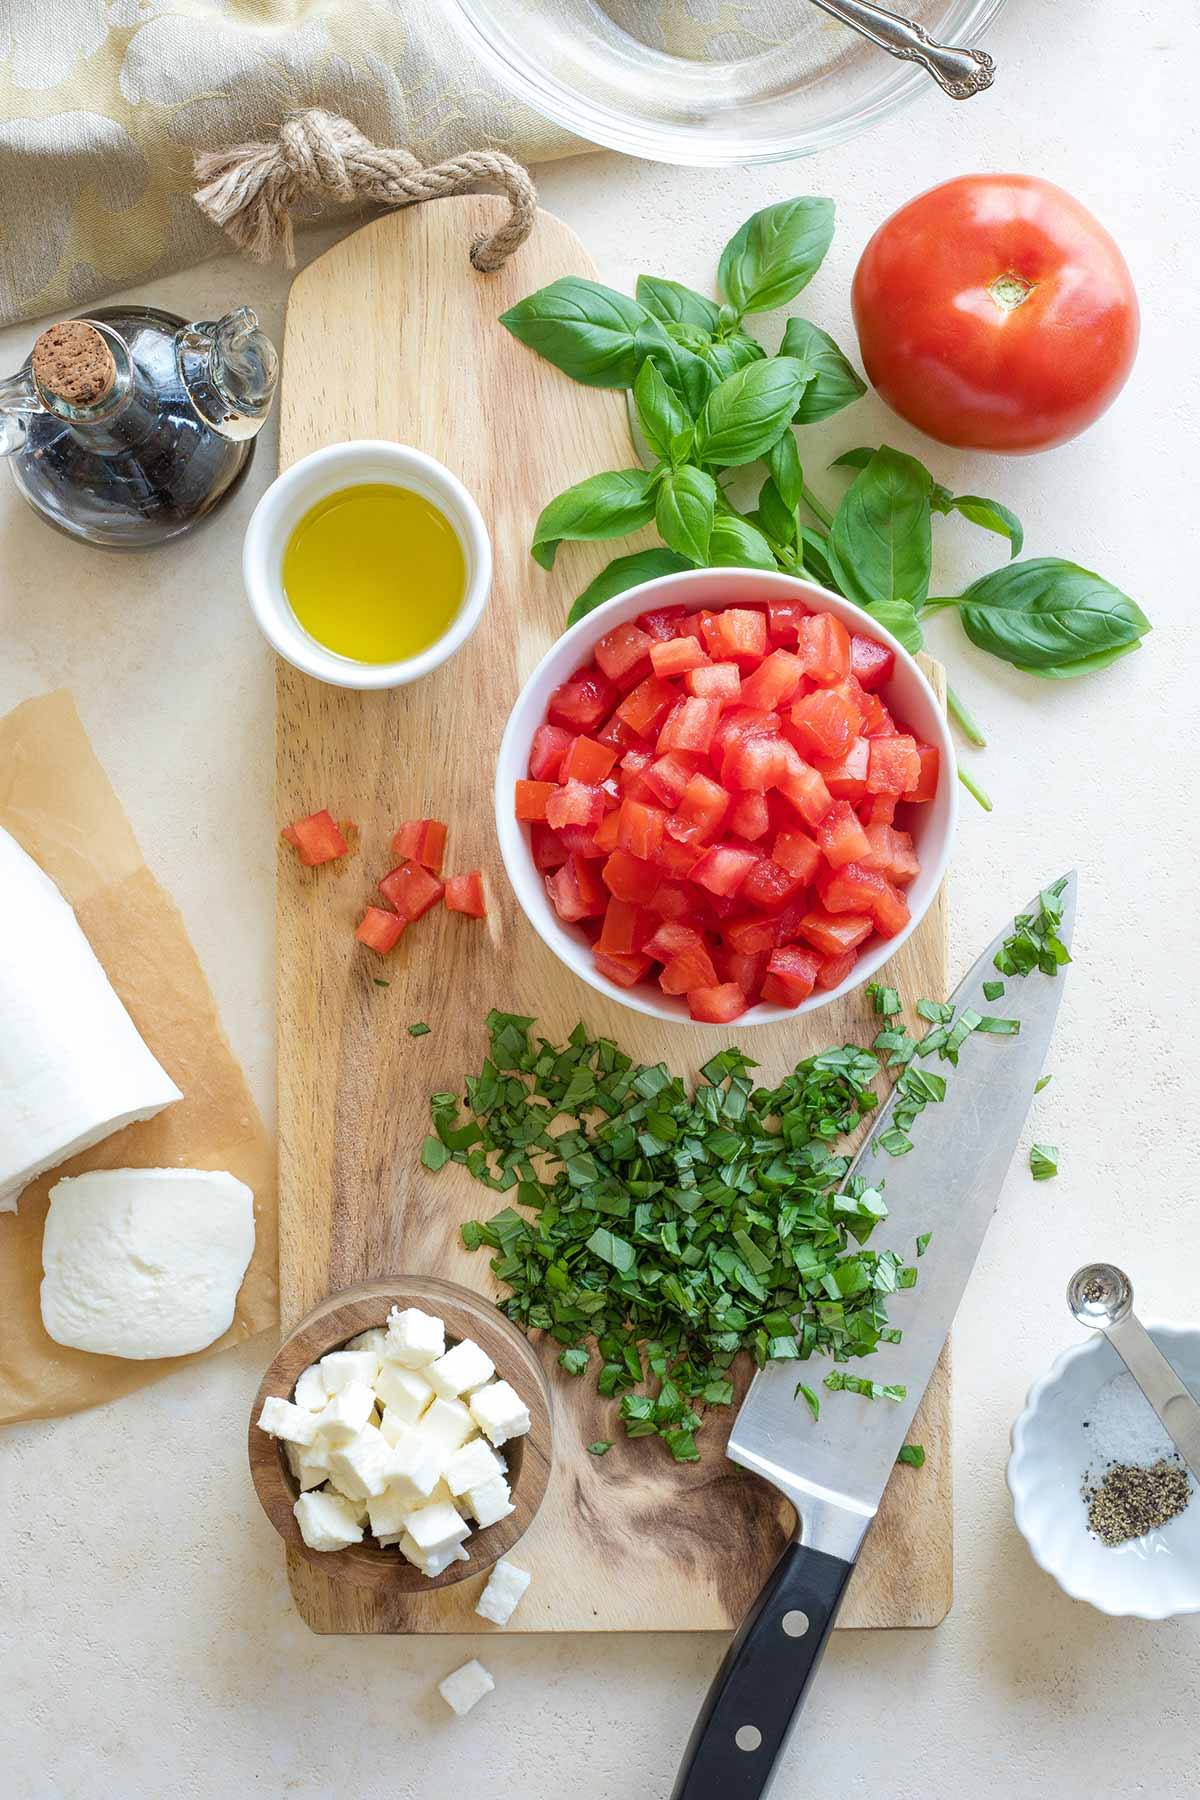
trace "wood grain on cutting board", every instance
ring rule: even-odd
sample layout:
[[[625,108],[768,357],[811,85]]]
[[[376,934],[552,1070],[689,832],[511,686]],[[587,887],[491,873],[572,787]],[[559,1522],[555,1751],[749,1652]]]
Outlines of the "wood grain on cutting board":
[[[631,461],[624,395],[577,385],[517,343],[496,323],[499,312],[563,274],[596,274],[584,247],[558,219],[542,213],[530,240],[499,275],[478,275],[467,256],[472,241],[497,223],[501,201],[449,199],[386,217],[345,239],[296,278],[287,313],[281,416],[281,467],[329,442],[372,437],[405,441],[443,460],[474,493],[493,537],[496,577],[484,622],[451,663],[410,688],[370,695],[326,687],[279,663],[277,691],[277,786],[281,822],[323,806],[362,825],[355,856],[308,871],[283,847],[278,890],[281,1316],[286,1327],[333,1289],[409,1271],[438,1275],[495,1294],[486,1256],[463,1250],[457,1228],[501,1203],[455,1164],[432,1176],[418,1162],[432,1091],[461,1089],[485,1053],[484,1015],[493,1006],[536,1015],[546,1036],[561,1037],[581,1018],[636,1058],[690,1074],[733,1037],[773,1081],[805,1054],[873,1031],[869,1003],[859,996],[793,1024],[733,1031],[664,1024],[606,1001],[560,966],[519,912],[499,862],[490,800],[496,751],[511,700],[563,624],[569,601],[614,554],[612,545],[565,546],[549,574],[527,555],[538,511],[564,485]],[[544,1350],[554,1401],[555,1464],[545,1505],[515,1554],[535,1578],[508,1631],[725,1630],[738,1621],[792,1530],[788,1505],[721,1455],[730,1414],[710,1415],[699,1465],[675,1466],[653,1440],[625,1440],[590,1380],[567,1378]],[[928,1451],[924,1470],[897,1469],[838,1622],[850,1626],[934,1626],[950,1605],[952,1556],[948,1367],[944,1358],[912,1430]],[[355,944],[352,933],[376,879],[390,868],[389,837],[400,820],[428,815],[449,823],[446,871],[485,869],[491,911],[483,923],[437,910],[409,929],[384,964]],[[420,1597],[364,1593],[293,1556],[288,1571],[300,1613],[318,1632],[474,1632],[478,1580]],[[889,980],[909,994],[945,992],[945,922],[941,900],[889,967]],[[619,1442],[599,1461],[584,1446],[609,1435]],[[404,1027],[420,1019],[432,1032],[413,1040]]]

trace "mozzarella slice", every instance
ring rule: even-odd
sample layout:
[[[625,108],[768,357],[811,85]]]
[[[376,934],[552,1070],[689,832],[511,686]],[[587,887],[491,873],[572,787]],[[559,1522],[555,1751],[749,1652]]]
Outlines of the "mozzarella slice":
[[[66,1347],[136,1359],[182,1356],[206,1347],[225,1332],[233,1321],[236,1298],[254,1247],[253,1195],[249,1187],[228,1173],[178,1169],[96,1170],[57,1182],[51,1190],[43,1241],[42,1319],[49,1336]]]
[[[0,833],[0,1212],[15,1210],[19,1194],[33,1179],[132,1122],[150,1118],[183,1096],[141,1039],[59,889],[5,830]]]

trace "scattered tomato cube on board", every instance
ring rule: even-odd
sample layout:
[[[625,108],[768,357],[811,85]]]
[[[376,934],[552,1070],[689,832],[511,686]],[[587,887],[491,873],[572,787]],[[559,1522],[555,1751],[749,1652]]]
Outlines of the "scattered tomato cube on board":
[[[444,902],[447,909],[476,918],[486,917],[487,909],[483,888],[482,873],[478,871],[448,877],[445,885]]]
[[[403,822],[393,837],[391,847],[393,854],[399,858],[413,861],[436,873],[441,870],[447,839],[447,827],[441,822],[430,819]]]
[[[343,832],[327,810],[323,809],[282,829],[282,836],[296,848],[301,862],[304,866],[314,867],[347,854],[349,846]]]
[[[356,939],[381,955],[389,953],[394,947],[409,922],[394,912],[369,905],[355,933]]]
[[[443,883],[415,862],[405,862],[394,869],[379,882],[379,890],[398,914],[408,922],[417,920],[442,897]]]

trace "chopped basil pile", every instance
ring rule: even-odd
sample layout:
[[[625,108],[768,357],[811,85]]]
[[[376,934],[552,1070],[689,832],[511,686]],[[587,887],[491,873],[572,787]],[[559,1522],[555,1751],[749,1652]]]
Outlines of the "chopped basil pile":
[[[909,1134],[915,1120],[928,1104],[945,1099],[946,1077],[911,1066],[915,1059],[937,1053],[940,1059],[957,1067],[961,1047],[970,1034],[1017,1035],[1020,1021],[979,1014],[966,1007],[957,1017],[954,1005],[922,999],[916,1003],[916,1013],[929,1024],[931,1029],[915,1040],[903,1026],[894,1022],[903,1009],[897,989],[871,983],[867,990],[877,1014],[886,1022],[873,1041],[873,1047],[885,1060],[887,1068],[903,1070],[897,1081],[898,1095],[887,1130],[879,1135],[878,1146],[894,1157],[905,1154],[913,1148]]]
[[[1065,876],[1040,893],[1036,912],[1015,916],[1013,933],[1004,943],[994,959],[994,965],[1002,975],[1024,977],[1037,968],[1046,975],[1055,976],[1060,966],[1072,962],[1068,951],[1058,934],[1063,915],[1063,896],[1069,879]]]
[[[455,1094],[436,1094],[421,1160],[434,1171],[455,1160],[493,1190],[513,1193],[517,1204],[462,1229],[465,1246],[492,1250],[492,1270],[509,1291],[502,1308],[522,1326],[546,1331],[563,1346],[560,1362],[574,1376],[594,1365],[600,1393],[617,1398],[628,1435],[660,1437],[676,1461],[695,1460],[703,1407],[732,1403],[731,1363],[742,1349],[757,1362],[829,1356],[840,1366],[901,1338],[887,1320],[886,1297],[915,1283],[918,1272],[895,1253],[865,1247],[887,1208],[881,1192],[847,1176],[850,1159],[838,1146],[876,1106],[877,1057],[850,1044],[804,1060],[776,1089],[755,1088],[750,1059],[730,1048],[709,1061],[693,1091],[663,1065],[639,1067],[613,1043],[576,1028],[565,1046],[530,1037],[533,1019],[495,1012],[487,1018],[491,1053],[466,1086],[466,1117]],[[898,1392],[834,1371],[825,1385],[889,1398]]]

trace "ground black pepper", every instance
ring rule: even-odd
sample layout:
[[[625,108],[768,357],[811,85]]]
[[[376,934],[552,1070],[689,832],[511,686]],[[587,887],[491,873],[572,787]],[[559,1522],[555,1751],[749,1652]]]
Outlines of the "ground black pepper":
[[[1089,1528],[1107,1547],[1116,1547],[1165,1524],[1185,1510],[1191,1496],[1188,1473],[1180,1464],[1162,1460],[1150,1467],[1125,1464],[1111,1465],[1097,1486],[1083,1489]]]

